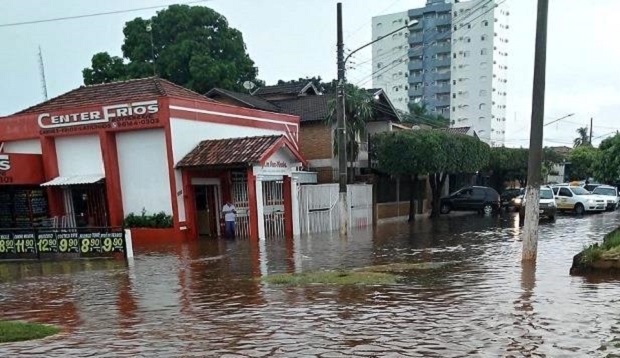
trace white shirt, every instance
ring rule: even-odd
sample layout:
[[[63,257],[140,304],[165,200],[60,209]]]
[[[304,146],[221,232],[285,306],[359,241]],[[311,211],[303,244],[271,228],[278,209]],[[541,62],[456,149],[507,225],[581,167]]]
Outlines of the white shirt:
[[[235,206],[231,204],[226,204],[223,206],[223,210],[225,221],[229,222],[230,221],[235,221],[236,215],[233,211],[235,210]]]

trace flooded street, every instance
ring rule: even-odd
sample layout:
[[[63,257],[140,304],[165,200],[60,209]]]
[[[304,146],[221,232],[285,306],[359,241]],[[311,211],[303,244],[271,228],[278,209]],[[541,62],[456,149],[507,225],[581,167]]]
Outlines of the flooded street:
[[[620,213],[611,213],[581,217],[561,216],[556,223],[542,223],[537,266],[521,266],[518,217],[486,218],[468,216],[416,222],[415,226],[388,224],[369,231],[355,232],[347,241],[330,235],[300,238],[290,245],[283,241],[269,241],[254,249],[247,241],[215,241],[145,248],[137,246],[134,263],[118,261],[86,261],[0,264],[0,319],[23,319],[55,324],[65,329],[63,334],[40,341],[0,345],[0,357],[31,356],[59,357],[66,356],[231,356],[324,357],[357,356],[422,357],[499,356],[594,357],[620,354],[620,280],[569,277],[572,258],[584,245],[601,240],[604,234],[620,226]],[[455,262],[444,269],[407,275],[399,285],[341,287],[319,286],[292,288],[261,284],[261,274],[361,267],[392,262]]]

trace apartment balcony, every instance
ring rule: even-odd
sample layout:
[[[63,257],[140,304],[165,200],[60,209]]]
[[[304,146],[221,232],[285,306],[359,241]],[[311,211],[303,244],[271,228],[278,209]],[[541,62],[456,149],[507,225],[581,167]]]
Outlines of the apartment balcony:
[[[414,87],[410,87],[408,91],[409,98],[410,97],[422,96],[424,93],[424,91],[423,87],[415,88]]]
[[[432,79],[437,81],[446,80],[450,80],[451,76],[451,71],[449,71],[444,73],[436,72],[432,72]]]
[[[413,48],[409,48],[408,53],[408,55],[411,59],[411,57],[422,56],[424,52],[424,46],[417,46]]]
[[[411,75],[409,77],[409,83],[422,82],[423,82],[424,78],[424,75],[422,74],[418,75],[415,75],[417,76]]]
[[[408,68],[410,71],[417,70],[421,70],[424,68],[424,64],[423,61],[417,60],[413,60],[408,63]]]
[[[411,44],[415,46],[418,45],[422,45],[424,41],[424,35],[422,34],[416,34],[414,35],[410,35],[408,40],[409,44]]]
[[[445,58],[439,59],[432,59],[431,65],[432,67],[445,66],[451,66],[451,58],[449,57]]]

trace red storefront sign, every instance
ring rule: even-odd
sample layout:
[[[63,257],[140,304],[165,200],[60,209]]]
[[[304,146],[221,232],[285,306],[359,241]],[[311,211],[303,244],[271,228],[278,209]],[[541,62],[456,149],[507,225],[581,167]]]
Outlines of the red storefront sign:
[[[0,185],[39,185],[45,181],[43,167],[42,156],[37,154],[14,154],[0,153]]]

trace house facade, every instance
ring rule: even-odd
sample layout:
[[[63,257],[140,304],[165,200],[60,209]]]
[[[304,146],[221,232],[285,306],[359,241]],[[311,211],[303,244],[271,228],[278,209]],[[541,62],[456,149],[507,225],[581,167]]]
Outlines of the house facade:
[[[205,95],[211,99],[224,103],[244,106],[250,108],[294,115],[300,117],[299,140],[299,150],[307,161],[309,168],[317,173],[317,181],[322,184],[337,181],[338,156],[334,153],[334,125],[329,119],[335,96],[331,94],[324,94],[310,81],[303,81],[263,87],[251,94],[238,93],[215,88]],[[375,118],[366,124],[366,132],[362,138],[358,138],[359,146],[359,154],[357,160],[351,164],[359,174],[363,168],[369,168],[371,164],[368,155],[369,137],[380,132],[407,129],[400,124],[400,119],[397,112],[388,97],[382,89],[368,89],[368,93],[377,108]]]

